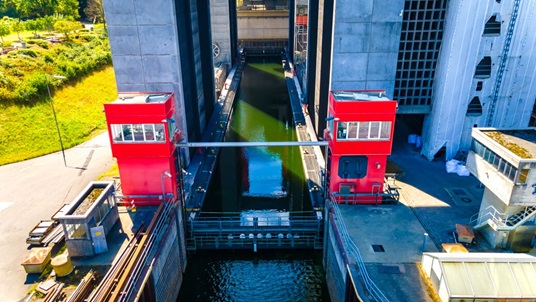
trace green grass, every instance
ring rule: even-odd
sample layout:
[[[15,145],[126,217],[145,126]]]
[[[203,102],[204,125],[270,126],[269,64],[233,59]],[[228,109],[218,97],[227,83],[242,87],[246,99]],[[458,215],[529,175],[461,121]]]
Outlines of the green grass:
[[[59,90],[53,92],[53,101],[65,149],[82,143],[106,128],[105,116],[103,112],[103,104],[114,100],[117,96],[117,91],[113,69],[111,66],[95,72],[79,81],[70,85],[65,85]],[[0,165],[16,162],[44,155],[60,150],[60,145],[50,103],[48,100],[30,107],[20,106],[10,106],[0,105]]]
[[[99,180],[111,180],[115,177],[119,177],[119,171],[118,166],[116,161],[109,170],[102,174],[96,179]]]

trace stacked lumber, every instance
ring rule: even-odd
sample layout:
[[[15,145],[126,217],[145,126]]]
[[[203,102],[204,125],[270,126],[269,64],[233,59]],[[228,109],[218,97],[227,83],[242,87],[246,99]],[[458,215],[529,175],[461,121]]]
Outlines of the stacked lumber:
[[[55,244],[60,242],[64,240],[65,237],[64,234],[62,225],[58,225],[43,238],[41,242],[44,246],[46,246],[51,243]]]

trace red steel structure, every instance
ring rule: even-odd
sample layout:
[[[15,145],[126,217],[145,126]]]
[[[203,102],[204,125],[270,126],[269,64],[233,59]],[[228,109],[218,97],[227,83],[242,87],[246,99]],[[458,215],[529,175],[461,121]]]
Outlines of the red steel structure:
[[[328,142],[328,157],[327,178],[330,194],[337,203],[351,203],[372,204],[381,203],[385,189],[384,182],[387,158],[391,153],[397,102],[386,98],[384,90],[349,90],[347,91],[331,91],[329,95],[329,115],[325,138]]]
[[[176,130],[175,123],[175,102],[173,93],[120,93],[116,101],[104,105],[112,153],[117,160],[121,181],[121,189],[124,201],[133,205],[158,205],[164,200],[163,195],[170,197],[172,193],[174,199],[178,199],[178,189],[180,170],[175,143],[180,140],[180,131]]]

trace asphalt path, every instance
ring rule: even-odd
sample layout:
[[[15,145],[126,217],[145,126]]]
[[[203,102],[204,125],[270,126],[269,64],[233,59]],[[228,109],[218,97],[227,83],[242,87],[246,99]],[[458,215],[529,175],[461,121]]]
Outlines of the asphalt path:
[[[27,274],[21,264],[30,247],[25,241],[29,231],[41,220],[48,220],[64,204],[70,203],[83,189],[90,182],[109,169],[113,164],[108,136],[106,132],[78,146],[65,151],[67,167],[65,167],[61,152],[59,152],[17,163],[0,166],[0,301],[19,301],[24,298],[28,291],[39,276],[35,274]]]

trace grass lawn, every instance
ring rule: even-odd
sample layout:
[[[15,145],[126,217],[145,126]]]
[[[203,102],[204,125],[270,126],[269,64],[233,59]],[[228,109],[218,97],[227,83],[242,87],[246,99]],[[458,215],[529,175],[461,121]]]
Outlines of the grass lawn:
[[[68,148],[82,143],[106,128],[105,116],[103,112],[103,104],[117,99],[117,91],[113,67],[109,66],[75,83],[64,85],[60,90],[52,91],[53,101],[64,146]],[[0,165],[16,162],[61,150],[50,102],[46,101],[31,107],[7,106],[0,105]]]

